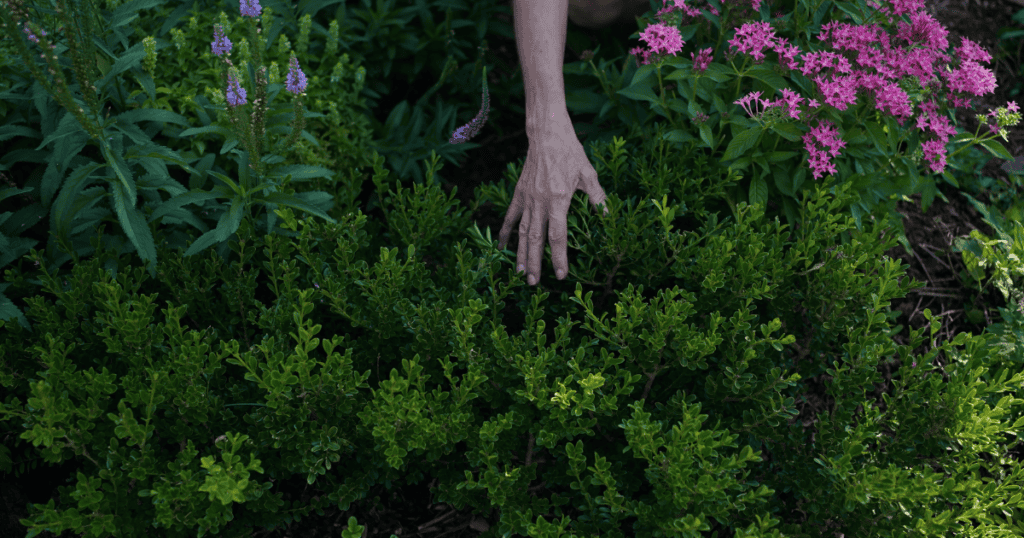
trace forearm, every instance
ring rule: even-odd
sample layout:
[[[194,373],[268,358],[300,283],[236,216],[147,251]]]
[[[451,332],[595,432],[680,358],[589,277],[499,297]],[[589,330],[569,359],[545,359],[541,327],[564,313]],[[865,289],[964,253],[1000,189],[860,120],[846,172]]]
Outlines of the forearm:
[[[549,124],[569,122],[564,93],[563,66],[568,10],[568,0],[513,0],[514,22],[518,53],[522,67],[526,98],[526,126],[528,136]]]

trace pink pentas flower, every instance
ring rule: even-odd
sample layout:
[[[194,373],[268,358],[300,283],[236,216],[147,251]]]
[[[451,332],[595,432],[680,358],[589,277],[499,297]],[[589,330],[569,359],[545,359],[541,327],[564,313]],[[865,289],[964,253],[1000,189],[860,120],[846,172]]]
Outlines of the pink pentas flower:
[[[819,179],[826,172],[832,174],[836,173],[836,168],[830,160],[829,155],[833,157],[838,156],[840,149],[846,146],[845,142],[838,137],[838,132],[829,120],[821,120],[817,128],[812,128],[810,132],[803,136],[805,148],[811,155],[809,163],[814,175],[815,179]],[[822,144],[828,151],[828,156],[824,150],[820,150],[816,147],[815,142]]]
[[[645,31],[655,28],[639,38],[648,43],[649,48],[637,47],[631,49],[630,53],[639,59],[641,65],[648,65],[654,59],[674,54],[680,50],[685,43],[681,38],[677,25],[684,19],[702,17],[701,10],[686,4],[683,0],[667,0],[664,8],[656,12],[656,17],[661,22],[649,26]],[[712,6],[708,6],[709,12],[715,16],[719,15],[719,11]],[[759,6],[760,0],[753,0]],[[709,61],[704,63],[705,67]],[[678,39],[678,48],[676,45]]]
[[[868,3],[877,9],[896,31],[891,35],[878,25],[857,26],[837,21],[824,25],[817,39],[833,49],[803,53],[801,68],[796,56],[805,51],[776,35],[768,22],[753,22],[742,25],[730,41],[729,59],[741,52],[751,55],[758,64],[765,59],[764,50],[770,48],[778,53],[779,69],[799,70],[814,81],[822,99],[837,110],[844,111],[857,104],[859,91],[863,89],[872,98],[876,109],[896,118],[902,127],[914,118],[918,129],[931,132],[937,138],[923,142],[922,149],[932,163],[932,171],[941,172],[945,166],[945,145],[956,132],[946,116],[937,113],[936,101],[944,81],[949,91],[946,100],[954,107],[971,107],[970,96],[991,92],[995,85],[994,75],[979,63],[991,61],[991,56],[977,44],[963,38],[952,59],[946,52],[948,31],[924,11],[924,0],[891,0],[890,5],[872,0]],[[667,0],[665,8],[657,12],[658,23],[649,25],[641,37],[649,46],[630,50],[644,66],[676,53],[684,43],[675,30],[681,19],[702,16],[702,12],[680,0]],[[843,144],[832,125],[820,125],[805,137],[816,177],[824,170],[835,170],[827,160],[838,155]],[[799,99],[780,88],[785,97],[772,103],[758,99],[769,111],[768,121],[778,120],[779,112],[788,110],[791,118],[798,117]],[[930,97],[924,98],[915,92],[913,100],[900,84],[906,78],[917,79]],[[691,52],[694,72],[702,72],[710,65],[711,49],[695,57]],[[760,0],[750,2],[755,11],[760,8]],[[810,100],[810,107],[819,107],[817,100]],[[817,149],[813,142],[821,143],[826,149]],[[909,16],[909,23],[898,17]],[[949,63],[956,60],[956,69]],[[1002,122],[1012,121],[1004,116]]]
[[[678,28],[662,24],[654,24],[647,27],[644,31],[640,33],[639,39],[647,43],[650,50],[657,54],[669,55],[673,55],[680,51],[684,44]]]
[[[800,47],[795,45],[788,45],[788,39],[779,37],[776,40],[774,48],[779,55],[779,63],[782,68],[788,70],[797,68],[797,63],[795,58],[797,53],[801,52]]]
[[[906,93],[894,81],[908,75],[918,77],[925,86],[935,77],[935,63],[949,61],[949,56],[941,52],[947,45],[946,39],[947,31],[925,12],[912,15],[910,24],[900,22],[897,37],[911,45],[923,45],[924,49],[899,49],[892,46],[889,35],[878,26],[859,27],[836,21],[823,25],[819,40],[829,42],[834,49],[855,51],[857,64],[865,70],[854,70],[845,56],[827,51],[810,52],[804,56],[803,75],[813,78],[827,103],[840,111],[857,102],[857,88],[872,90],[876,108],[898,118],[903,123],[913,115],[913,106]],[[994,88],[994,78],[990,72],[977,64],[977,60],[988,61],[990,55],[965,38],[957,51],[962,61],[959,68],[943,75],[952,90],[980,95]],[[730,44],[741,52],[751,54],[755,61],[764,61],[763,49],[772,48],[780,52],[780,63],[793,69],[796,49],[786,49],[784,39],[775,40],[768,23],[750,23],[742,26]],[[938,143],[928,145],[924,151],[933,162],[932,169],[939,172],[944,168],[945,160],[936,148],[944,147],[948,139],[945,133],[955,132],[944,118],[929,118],[926,112],[918,120],[919,127],[928,126],[940,137]],[[949,98],[955,106],[969,106],[969,100],[959,98],[951,93]],[[895,11],[900,15],[914,3],[910,0],[898,3]],[[827,69],[834,72],[829,78],[816,74]],[[926,111],[925,103],[921,103],[922,111]]]
[[[805,99],[795,92],[784,87],[782,90],[783,96],[771,105],[783,107],[788,110],[789,116],[793,119],[800,119],[800,101]]]
[[[852,73],[852,68],[848,59],[837,53],[828,51],[810,52],[803,56],[804,65],[802,71],[805,76],[809,76],[828,69],[847,74]],[[791,68],[797,68],[795,62]],[[799,51],[799,47],[795,48]]]
[[[754,58],[756,63],[762,62],[765,58],[763,49],[773,47],[774,37],[774,31],[768,22],[757,22],[745,24],[738,29],[734,37],[728,42],[731,46],[749,54]]]
[[[677,12],[681,13],[683,17],[696,18],[701,16],[701,11],[688,5],[682,0],[671,0],[666,3],[665,7],[656,13],[656,17],[661,20],[666,21],[672,20],[673,14]],[[714,16],[719,14],[713,7],[709,7]],[[671,1],[672,5],[668,5]]]
[[[713,49],[709,47],[708,48],[702,49],[696,57],[691,53],[691,58],[693,61],[693,70],[698,73],[703,73],[707,68],[713,58]]]
[[[641,47],[635,47],[629,51],[631,55],[636,56],[638,60],[641,65],[646,65],[649,63],[652,52],[651,50]]]
[[[760,99],[761,93],[760,91],[750,93],[733,103],[741,105],[750,116],[757,118],[767,127],[779,122],[788,117],[792,119],[800,119],[800,103],[804,98],[787,88],[782,89],[783,97],[774,101]],[[761,110],[755,110],[749,106],[752,100],[761,106]]]
[[[870,6],[880,10],[880,11],[897,17],[910,13],[915,13],[924,9],[924,0],[891,0],[892,8],[884,4],[871,0]]]
[[[759,99],[761,95],[761,91],[757,91],[748,94],[733,103],[740,104],[750,116],[755,117],[761,113],[757,112],[750,108],[749,104],[752,100],[766,105],[768,101],[763,101]]]
[[[835,76],[829,80],[825,80],[820,76],[812,78],[818,85],[820,92],[824,97],[825,103],[841,111],[847,110],[848,106],[855,103],[857,99],[854,93],[856,87],[853,83],[857,77],[849,77]]]
[[[977,62],[969,60],[964,60],[959,68],[950,73],[946,73],[946,77],[950,88],[963,93],[971,93],[978,96],[992,92],[997,85],[993,73],[989,70],[980,66]]]

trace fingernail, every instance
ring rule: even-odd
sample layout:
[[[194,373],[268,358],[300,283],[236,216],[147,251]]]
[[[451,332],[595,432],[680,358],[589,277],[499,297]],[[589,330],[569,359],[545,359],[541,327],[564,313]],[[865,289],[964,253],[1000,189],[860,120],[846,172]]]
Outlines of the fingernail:
[[[537,284],[538,278],[534,275],[530,275],[528,278],[528,282],[531,286]]]

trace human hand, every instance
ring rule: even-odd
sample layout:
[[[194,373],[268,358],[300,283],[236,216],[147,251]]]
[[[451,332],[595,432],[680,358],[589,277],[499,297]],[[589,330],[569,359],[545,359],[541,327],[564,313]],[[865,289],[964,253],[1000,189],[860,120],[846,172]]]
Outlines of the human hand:
[[[570,122],[565,122],[536,133],[530,137],[528,154],[512,200],[499,235],[499,248],[505,249],[513,223],[520,221],[517,266],[520,272],[528,272],[528,285],[536,285],[539,281],[544,246],[545,228],[551,248],[552,263],[559,281],[568,275],[567,242],[567,213],[576,189],[586,192],[595,208],[604,205],[607,196],[599,183],[597,173],[589,161]],[[604,206],[604,214],[608,215],[608,209]]]

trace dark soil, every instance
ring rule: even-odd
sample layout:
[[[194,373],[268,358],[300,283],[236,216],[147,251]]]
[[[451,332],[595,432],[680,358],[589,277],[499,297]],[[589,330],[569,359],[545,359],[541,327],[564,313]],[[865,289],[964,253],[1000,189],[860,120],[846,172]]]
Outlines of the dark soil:
[[[886,252],[908,266],[907,275],[926,284],[902,299],[893,300],[892,308],[905,314],[896,321],[906,326],[893,340],[900,345],[909,344],[909,328],[922,329],[927,323],[922,313],[927,308],[943,319],[937,341],[951,340],[959,332],[982,333],[986,325],[999,321],[995,308],[1007,306],[999,291],[990,290],[980,295],[962,283],[957,275],[965,268],[959,255],[950,251],[954,238],[965,236],[974,228],[991,237],[996,234],[955,187],[940,187],[950,203],[937,198],[926,214],[921,211],[919,194],[912,203],[898,202],[912,253],[907,253],[898,245]],[[253,530],[251,537],[337,537],[352,515],[367,528],[363,538],[388,536],[436,538],[475,537],[497,523],[497,512],[481,517],[431,501],[432,482],[386,489],[380,485],[368,498],[380,497],[377,503],[363,502],[344,512],[335,508],[293,524],[285,530]],[[1023,6],[1008,0],[951,0],[927,3],[930,12],[950,31],[949,42],[959,44],[959,36],[966,36],[996,53],[998,29],[1012,24],[1009,18]],[[70,463],[57,467],[41,466],[18,477],[6,476],[0,484],[0,536],[25,536],[25,530],[17,521],[27,516],[26,503],[42,503],[56,498],[58,505],[69,506],[71,499],[60,500],[55,486],[73,478],[76,465]],[[504,174],[507,164],[526,157],[528,143],[524,130],[503,135],[481,136],[480,147],[472,152],[462,168],[457,197],[465,208],[471,207],[473,188],[485,182],[497,182]],[[1018,51],[1010,51],[1008,57],[992,63],[998,83],[995,94],[974,99],[974,110],[957,112],[958,125],[977,127],[973,115],[1013,100],[1024,107],[1024,96],[1009,97],[1020,68]],[[570,24],[570,32],[579,32],[594,44],[627,39],[636,25],[620,25],[592,32]],[[519,66],[515,42],[490,35],[490,53],[508,65]],[[286,500],[309,500],[318,492],[301,480],[277,483]],[[473,214],[482,229],[489,228],[496,239],[504,217],[488,203]],[[1010,186],[1002,161],[993,158],[984,168],[982,174]],[[1011,129],[1006,147],[1013,155],[1024,156],[1024,128]],[[886,382],[875,391],[880,404],[882,391],[891,391],[891,372],[899,365],[881,366]],[[967,319],[965,309],[976,308],[986,313],[984,324],[976,324]],[[582,51],[566,46],[565,62],[576,61]],[[812,417],[828,404],[819,397],[816,408],[805,408],[803,413]],[[3,443],[9,446],[14,443],[14,432],[4,432]],[[986,204],[993,203],[988,194],[983,192],[974,197]],[[914,350],[915,356],[928,352],[929,344]],[[518,238],[514,233],[508,249],[515,251]],[[446,192],[456,185],[446,183]],[[1019,450],[1010,456],[1023,457]]]

